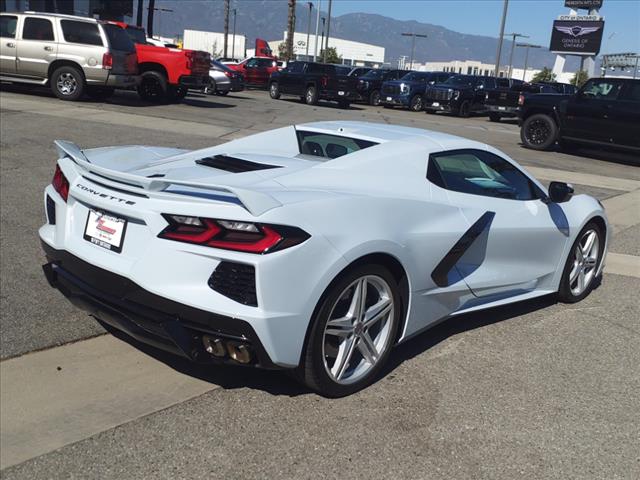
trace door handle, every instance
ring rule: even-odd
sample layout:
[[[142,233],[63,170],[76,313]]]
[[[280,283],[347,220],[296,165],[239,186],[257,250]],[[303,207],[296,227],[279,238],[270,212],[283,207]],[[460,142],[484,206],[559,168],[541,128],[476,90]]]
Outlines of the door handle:
[[[15,48],[15,43],[9,42],[5,44],[7,45],[6,46],[10,48]]]
[[[53,47],[49,46],[45,46],[44,49],[44,50],[49,51],[53,51]]]

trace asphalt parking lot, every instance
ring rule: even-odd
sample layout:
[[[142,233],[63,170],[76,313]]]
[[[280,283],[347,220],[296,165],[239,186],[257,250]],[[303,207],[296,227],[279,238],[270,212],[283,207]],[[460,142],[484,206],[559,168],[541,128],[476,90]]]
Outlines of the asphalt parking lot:
[[[46,92],[3,85],[0,94],[0,344],[1,476],[6,479],[93,478],[413,478],[640,479],[640,171],[638,158],[605,152],[580,150],[575,154],[530,151],[521,147],[516,122],[490,123],[485,116],[466,119],[357,105],[345,111],[328,104],[311,107],[294,100],[271,100],[265,91],[249,91],[223,97],[190,94],[181,105],[145,105],[133,93],[121,92],[107,102],[62,103]],[[42,191],[52,178],[56,157],[53,140],[68,139],[85,148],[108,145],[143,144],[200,148],[287,124],[330,119],[361,120],[406,125],[452,133],[488,143],[506,152],[545,182],[554,179],[572,182],[578,193],[588,193],[603,201],[615,231],[602,284],[584,301],[570,306],[545,298],[449,320],[397,348],[382,378],[369,388],[348,398],[330,401],[305,390],[283,373],[234,368],[202,369],[107,332],[94,320],[73,307],[46,283],[41,269],[44,259],[36,232],[44,220]]]

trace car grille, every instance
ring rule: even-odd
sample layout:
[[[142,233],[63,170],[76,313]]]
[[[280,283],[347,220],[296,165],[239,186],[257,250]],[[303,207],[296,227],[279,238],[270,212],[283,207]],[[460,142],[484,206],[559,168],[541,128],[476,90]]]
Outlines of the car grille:
[[[450,100],[452,95],[452,92],[448,90],[436,89],[431,89],[426,92],[426,97],[430,100]]]
[[[400,87],[397,85],[383,85],[382,89],[382,93],[385,94],[392,95],[396,95],[400,93]]]
[[[208,284],[213,290],[235,301],[245,305],[253,306],[257,306],[257,301],[255,281],[255,270],[253,266],[239,263],[223,261],[217,267],[209,279]]]

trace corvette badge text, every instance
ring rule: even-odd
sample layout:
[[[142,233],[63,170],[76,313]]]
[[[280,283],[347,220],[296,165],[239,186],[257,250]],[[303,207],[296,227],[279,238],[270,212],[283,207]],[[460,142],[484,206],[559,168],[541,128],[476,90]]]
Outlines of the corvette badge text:
[[[81,189],[87,192],[102,198],[106,198],[112,200],[128,205],[134,205],[136,202],[117,197],[107,194],[99,192],[94,189],[78,183],[76,186]]]

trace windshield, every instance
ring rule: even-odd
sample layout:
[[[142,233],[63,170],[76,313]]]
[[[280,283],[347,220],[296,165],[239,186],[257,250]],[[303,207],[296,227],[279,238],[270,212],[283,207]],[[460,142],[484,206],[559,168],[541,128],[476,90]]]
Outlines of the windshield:
[[[147,44],[145,30],[140,28],[129,27],[125,29],[125,31],[133,42],[137,44]]]
[[[366,78],[373,79],[382,78],[383,74],[384,74],[384,70],[372,70],[361,76],[361,78]]]
[[[135,52],[135,45],[129,37],[122,28],[116,25],[106,23],[102,25],[107,35],[111,49],[129,52]]]
[[[463,85],[472,86],[474,83],[474,77],[462,75],[455,75],[446,80],[444,83],[450,85]]]
[[[410,72],[402,77],[401,80],[408,81],[425,81],[427,75],[415,72]]]

